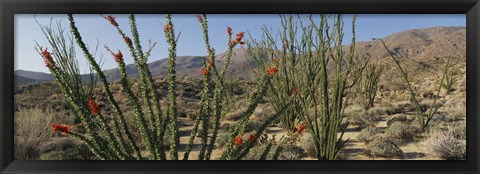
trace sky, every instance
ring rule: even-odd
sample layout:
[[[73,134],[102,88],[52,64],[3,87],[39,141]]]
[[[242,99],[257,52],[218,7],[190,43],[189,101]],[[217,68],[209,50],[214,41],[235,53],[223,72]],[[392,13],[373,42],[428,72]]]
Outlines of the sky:
[[[462,14],[361,14],[356,17],[356,41],[369,41],[373,38],[382,38],[398,32],[410,29],[427,28],[437,26],[466,26],[466,16]],[[48,69],[44,66],[42,57],[34,49],[36,42],[45,47],[50,47],[39,25],[49,25],[52,20],[54,28],[57,21],[69,32],[69,27],[66,15],[57,14],[53,15],[47,14],[36,15],[30,14],[16,14],[14,23],[15,27],[14,46],[15,70],[24,70],[48,73]],[[233,34],[243,31],[255,38],[260,38],[263,25],[278,32],[281,25],[279,15],[271,14],[237,14],[217,14],[208,16],[210,41],[217,54],[224,52],[227,47],[227,40],[226,27],[230,26],[233,30]],[[109,24],[103,17],[97,14],[79,14],[74,16],[78,28],[84,40],[92,51],[98,44],[97,60],[103,57],[102,69],[111,69],[117,66],[110,54],[104,48],[105,44],[113,50],[123,50],[126,64],[134,63],[132,59],[128,57],[128,49],[114,27]],[[181,33],[177,47],[177,56],[203,56],[207,54],[200,25],[195,14],[174,14],[172,17],[176,33]],[[138,30],[143,49],[147,49],[150,41],[156,43],[148,62],[150,62],[166,58],[168,54],[168,48],[163,31],[163,27],[166,22],[164,15],[142,14],[136,16]],[[351,15],[345,14],[344,19],[344,34],[343,45],[350,44],[351,32]],[[129,35],[128,15],[117,15],[116,19],[122,29]],[[88,66],[82,52],[77,48],[77,57],[81,71],[86,70]]]

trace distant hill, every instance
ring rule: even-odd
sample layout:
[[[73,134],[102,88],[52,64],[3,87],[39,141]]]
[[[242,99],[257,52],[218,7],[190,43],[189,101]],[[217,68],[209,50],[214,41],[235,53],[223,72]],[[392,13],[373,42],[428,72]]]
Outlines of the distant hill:
[[[51,81],[52,79],[51,75],[46,73],[41,72],[37,72],[21,70],[17,70],[14,72],[15,78],[15,83],[18,84],[33,83],[45,81]]]
[[[402,57],[402,59],[415,59],[424,60],[438,58],[443,58],[451,56],[461,58],[466,57],[466,31],[465,27],[431,27],[433,28],[413,29],[393,34],[383,38],[389,48],[397,55]],[[202,56],[178,56],[176,60],[177,72],[179,76],[201,77]],[[244,51],[241,47],[233,50],[232,63],[229,69],[232,74],[239,78],[248,79],[252,74],[249,70],[249,63]],[[356,43],[356,52],[360,55],[367,59],[382,59],[389,56],[382,46],[380,41],[367,41]],[[15,83],[20,84],[33,83],[52,80],[52,77],[46,73],[17,70],[15,73]],[[167,59],[163,59],[149,63],[149,68],[154,76],[164,76],[167,71]],[[104,71],[108,81],[113,81],[120,78],[118,69],[110,69]],[[134,76],[138,75],[138,71],[133,63],[126,66],[128,76]],[[222,67],[224,59],[222,59],[226,53],[224,52],[216,55],[217,65]],[[346,48],[350,47],[347,44]]]
[[[431,27],[433,28],[415,29],[408,30],[390,35],[384,38],[383,39],[388,47],[396,54],[404,58],[440,57],[446,57],[450,56],[457,57],[466,57],[466,31],[465,27]],[[388,57],[388,54],[383,47],[380,41],[370,41],[366,42],[358,42],[356,45],[356,52],[367,58],[383,58]]]

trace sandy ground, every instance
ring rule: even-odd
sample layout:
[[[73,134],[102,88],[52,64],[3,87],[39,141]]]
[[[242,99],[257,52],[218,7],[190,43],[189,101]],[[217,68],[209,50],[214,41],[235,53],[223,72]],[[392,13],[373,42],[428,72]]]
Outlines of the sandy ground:
[[[344,134],[344,139],[349,139],[349,141],[347,142],[343,151],[348,160],[390,160],[386,158],[374,157],[366,154],[366,149],[367,147],[365,143],[359,142],[356,138],[361,130],[359,127],[353,126],[349,126]],[[421,138],[414,141],[401,146],[400,147],[405,154],[405,160],[440,160],[440,157],[430,156],[427,151],[422,144],[422,140]],[[180,128],[181,135],[180,139],[180,143],[181,149],[185,147],[188,142],[189,138],[193,125],[193,121],[185,118],[180,118],[180,122],[182,125]],[[283,136],[286,136],[287,134],[284,130],[278,127],[268,127],[266,132],[269,136],[276,135],[275,137],[278,139]],[[197,158],[199,149],[200,138],[196,136],[192,150],[189,156],[189,159],[194,160]],[[382,117],[380,121],[377,123],[376,127],[384,130],[387,126],[386,118]],[[220,156],[222,152],[221,150],[215,150],[212,154],[212,160]],[[179,155],[182,159],[184,154],[184,150],[179,150]],[[314,160],[316,159],[310,158],[305,158],[305,160]],[[392,160],[398,160],[397,158]]]
[[[350,138],[345,147],[344,152],[346,155],[348,160],[386,160],[386,158],[377,157],[373,157],[369,155],[366,155],[366,149],[367,147],[365,143],[359,142],[356,138],[361,130],[360,128],[353,126],[349,126],[347,130],[344,135],[344,139]],[[405,155],[405,160],[440,160],[439,157],[430,156],[426,153],[427,151],[422,144],[423,140],[418,139],[413,142],[408,143],[400,146]],[[376,127],[382,130],[387,129],[387,123],[386,119],[383,115],[380,121],[377,123]]]

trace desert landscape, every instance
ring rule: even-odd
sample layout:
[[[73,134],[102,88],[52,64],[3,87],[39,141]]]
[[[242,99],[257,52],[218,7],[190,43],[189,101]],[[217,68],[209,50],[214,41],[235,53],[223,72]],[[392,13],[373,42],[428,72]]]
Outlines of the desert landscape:
[[[116,61],[119,67],[114,69],[95,69],[98,63],[90,62],[95,74],[81,74],[76,70],[75,57],[67,52],[77,44],[83,49],[80,34],[76,29],[73,16],[69,16],[70,24],[64,32],[71,34],[71,42],[54,32],[62,32],[45,26],[46,36],[54,44],[35,47],[51,73],[15,70],[15,159],[20,160],[173,160],[177,159],[200,160],[465,160],[466,153],[466,27],[438,27],[411,29],[368,41],[355,42],[355,36],[352,43],[344,46],[338,36],[344,32],[340,23],[356,21],[334,15],[321,17],[307,26],[300,25],[290,16],[281,17],[285,30],[277,33],[266,30],[265,36],[279,34],[280,45],[268,38],[249,38],[242,32],[233,33],[229,26],[223,34],[229,36],[225,53],[210,47],[207,35],[203,46],[207,48],[208,55],[188,56],[175,56],[176,34],[170,18],[166,14],[167,22],[162,30],[168,42],[169,57],[147,63],[149,49],[143,50],[137,43],[136,31],[121,30],[113,16],[103,16],[120,35],[131,50],[112,51],[107,45],[106,50],[112,54],[106,61]],[[208,33],[207,15],[198,15],[198,19],[204,34]],[[135,64],[125,64],[122,60],[134,57]],[[135,28],[135,16],[130,14],[131,28]],[[300,33],[294,33],[294,28],[299,28]]]

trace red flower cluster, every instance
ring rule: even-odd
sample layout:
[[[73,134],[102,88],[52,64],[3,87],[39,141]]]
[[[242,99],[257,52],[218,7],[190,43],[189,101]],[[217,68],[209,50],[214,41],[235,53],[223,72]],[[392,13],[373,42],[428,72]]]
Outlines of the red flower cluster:
[[[118,63],[123,61],[123,55],[121,51],[119,49],[118,51],[115,55],[114,53],[113,56],[116,62]]]
[[[130,38],[129,37],[125,37],[124,40],[127,45],[130,46],[132,45],[132,42]]]
[[[266,73],[270,75],[273,75],[278,72],[278,68],[277,70],[276,66],[272,66],[266,70]]]
[[[243,45],[245,44],[244,40],[243,42],[244,32],[238,32],[240,33],[236,34],[236,37],[234,41],[232,41],[233,46],[236,46],[238,44]]]
[[[66,133],[70,132],[70,128],[72,128],[68,125],[64,124],[59,125],[55,123],[52,123],[51,126],[53,130],[53,131],[58,132]]]
[[[108,52],[110,52],[112,56],[113,56],[115,61],[118,63],[122,62],[123,60],[123,55],[121,51],[119,49],[117,53],[114,53],[109,47],[105,45],[105,49],[106,48]]]
[[[164,32],[167,32],[173,29],[173,24],[169,25],[170,24],[166,24],[164,27]]]
[[[249,137],[249,141],[254,142],[256,140],[256,136],[254,134],[250,134]]]
[[[110,15],[106,16],[104,16],[105,19],[110,22],[110,24],[116,27],[118,27],[118,23],[116,22],[115,17],[114,17]]]
[[[206,14],[201,14],[197,15],[197,18],[199,22],[203,22],[204,19],[206,19]]]
[[[292,95],[296,95],[300,89],[297,87],[296,87],[292,89]]]
[[[296,128],[298,133],[301,134],[302,134],[302,132],[306,129],[306,125],[307,124],[303,123],[301,124]]]
[[[43,49],[44,48],[40,47],[41,54],[44,60],[45,66],[49,68],[52,68],[54,66],[53,63],[53,58],[51,53],[47,51],[49,50],[47,48]]]
[[[202,75],[205,76],[209,74],[208,69],[202,68]]]
[[[88,99],[88,106],[90,110],[93,114],[97,114],[100,113],[101,108],[97,102],[96,102],[92,99]]]
[[[233,141],[235,147],[241,146],[243,143],[243,137],[240,135],[236,136],[234,139],[234,143]]]
[[[232,35],[232,27],[231,29],[228,25],[227,28],[227,33],[229,36]]]

